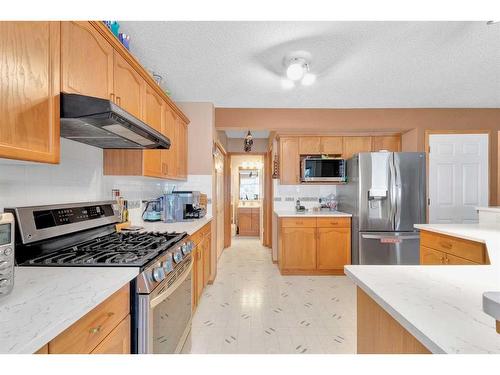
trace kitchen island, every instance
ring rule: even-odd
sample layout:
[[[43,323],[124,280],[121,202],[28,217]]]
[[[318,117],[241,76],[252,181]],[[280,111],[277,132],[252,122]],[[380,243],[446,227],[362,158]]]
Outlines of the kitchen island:
[[[423,224],[415,226],[419,229],[456,237],[485,244],[490,261],[490,265],[377,266],[345,266],[346,275],[358,286],[358,353],[452,353],[456,354],[469,353],[500,353],[500,337],[495,328],[495,319],[484,313],[482,305],[483,292],[500,290],[500,224]],[[389,337],[383,336],[388,330],[393,334]],[[365,315],[367,310],[371,311],[370,316]]]

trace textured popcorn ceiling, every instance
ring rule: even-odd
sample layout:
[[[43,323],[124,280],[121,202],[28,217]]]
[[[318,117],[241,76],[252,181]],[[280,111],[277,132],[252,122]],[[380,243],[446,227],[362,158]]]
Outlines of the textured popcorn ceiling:
[[[211,101],[218,107],[304,107],[321,108],[426,107],[500,107],[500,24],[487,26],[485,22],[162,22],[121,22],[123,32],[131,34],[131,50],[147,68],[163,75],[174,99],[182,101]],[[284,73],[283,59],[286,54],[298,50],[306,50],[312,54],[311,70],[318,75],[317,83],[309,87],[299,87],[289,90],[282,89],[280,81]]]

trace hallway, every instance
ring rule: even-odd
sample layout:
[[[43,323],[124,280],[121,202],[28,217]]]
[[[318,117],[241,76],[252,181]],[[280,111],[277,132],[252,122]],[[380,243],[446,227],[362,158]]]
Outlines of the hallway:
[[[272,353],[277,354],[312,353],[316,354],[327,353],[355,353],[356,344],[355,287],[345,276],[281,276],[277,267],[271,261],[270,250],[260,245],[259,239],[249,238],[233,239],[233,245],[224,251],[218,263],[218,273],[215,283],[207,287],[193,318],[191,336],[182,351],[188,353],[218,353],[222,354],[237,353]]]

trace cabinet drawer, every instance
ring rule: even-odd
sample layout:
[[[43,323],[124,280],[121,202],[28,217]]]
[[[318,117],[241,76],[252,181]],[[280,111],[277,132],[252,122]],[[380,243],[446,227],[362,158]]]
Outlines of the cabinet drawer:
[[[430,248],[434,249],[469,260],[476,263],[485,264],[486,262],[486,256],[484,244],[478,242],[470,241],[458,238],[426,231],[421,231],[421,245]]]
[[[49,343],[49,353],[54,354],[87,354],[93,351],[129,313],[130,309],[129,304],[129,286],[128,284],[122,288],[62,333]]]
[[[317,222],[316,218],[282,218],[281,221],[281,226],[284,228],[290,227],[311,228],[316,227],[317,223]]]
[[[130,321],[130,314],[125,319],[121,321],[117,327],[92,351],[92,354],[130,354],[130,338],[131,334]]]
[[[317,220],[317,227],[322,228],[350,228],[351,224],[351,222],[350,218],[346,217],[318,217]]]

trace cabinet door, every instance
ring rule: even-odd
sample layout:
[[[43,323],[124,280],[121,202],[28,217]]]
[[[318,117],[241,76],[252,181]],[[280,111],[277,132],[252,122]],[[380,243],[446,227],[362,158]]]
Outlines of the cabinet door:
[[[92,352],[91,354],[131,354],[130,343],[131,330],[130,323],[130,315],[128,315]]]
[[[372,151],[376,151],[385,150],[395,152],[401,152],[401,137],[398,135],[394,135],[392,136],[376,136],[372,137]]]
[[[299,138],[299,153],[300,155],[321,154],[321,139],[319,136],[315,137],[309,136],[303,136]]]
[[[135,70],[116,50],[114,53],[114,88],[115,100],[118,105],[137,118],[142,120],[144,112],[143,110],[146,85],[145,81],[143,79]]]
[[[176,116],[167,105],[165,109],[164,133],[170,140],[171,144],[170,149],[161,151],[162,157],[162,167],[167,177],[172,178],[177,178],[177,154],[176,150],[178,146],[176,136]]]
[[[368,136],[364,137],[343,137],[343,152],[342,157],[345,159],[349,159],[355,154],[361,152],[371,152],[372,148],[372,142],[371,137]]]
[[[336,155],[341,155],[343,152],[343,141],[342,137],[335,137],[331,136],[333,137],[321,137],[321,154]]]
[[[205,251],[205,242],[206,240],[204,238],[198,247],[198,251],[196,259],[196,290],[197,300],[199,301],[201,297],[204,285],[204,277],[203,258]]]
[[[445,258],[445,253],[424,246],[420,246],[420,264],[423,265],[440,265],[444,264]]]
[[[112,98],[113,88],[113,48],[106,40],[89,22],[83,21],[69,21],[61,23],[61,57],[62,91],[69,93],[75,93],[108,99]]]
[[[282,243],[283,268],[297,270],[312,270],[316,268],[316,228],[282,228],[282,234],[281,232]]]
[[[252,214],[251,209],[247,208],[239,208],[238,211],[238,224],[239,234],[244,236],[248,236],[253,234],[252,231]]]
[[[176,127],[177,132],[176,137],[178,145],[177,152],[177,174],[179,178],[185,179],[187,176],[187,125],[179,118],[177,118]]]
[[[163,132],[164,128],[164,116],[163,101],[157,93],[148,85],[146,85],[145,99],[144,116],[145,122],[159,132]],[[144,167],[144,175],[155,177],[166,177],[165,169],[162,163],[162,150],[144,150],[144,155],[143,159]]]
[[[343,269],[344,265],[350,264],[351,246],[351,234],[349,228],[318,228],[318,245],[317,256],[318,258],[317,269]]]
[[[200,247],[201,241],[193,250],[191,254],[192,258],[192,294],[191,292],[192,298],[192,311],[194,312],[196,309],[198,303],[197,284],[197,260],[198,254]]]
[[[206,235],[204,239],[204,243],[203,262],[203,286],[205,287],[208,283],[210,276],[210,268],[211,246],[211,235]]]
[[[60,22],[0,22],[0,157],[14,159],[53,163],[59,163],[59,135],[60,123],[59,119],[60,61]]]
[[[280,163],[280,184],[285,185],[294,185],[300,183],[300,175],[299,171],[300,167],[298,138],[294,137],[285,137],[280,139],[280,153],[279,157]]]
[[[251,211],[251,230],[253,234],[253,235],[258,236],[260,235],[260,208],[252,208]]]

